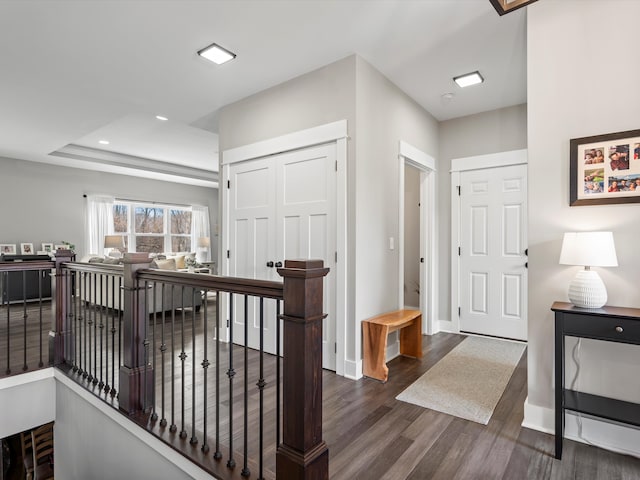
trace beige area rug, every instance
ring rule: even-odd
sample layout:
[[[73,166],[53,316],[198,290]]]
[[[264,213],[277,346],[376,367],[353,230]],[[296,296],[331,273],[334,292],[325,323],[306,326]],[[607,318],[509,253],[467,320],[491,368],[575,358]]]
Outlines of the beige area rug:
[[[525,348],[525,344],[483,337],[467,337],[428,371],[395,398],[399,400],[442,412],[487,425],[494,410]]]

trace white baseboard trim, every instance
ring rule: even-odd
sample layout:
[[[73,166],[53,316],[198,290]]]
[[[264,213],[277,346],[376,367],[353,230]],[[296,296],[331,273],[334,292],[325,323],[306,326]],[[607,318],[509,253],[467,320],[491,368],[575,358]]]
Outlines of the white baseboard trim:
[[[362,360],[353,361],[349,360],[345,360],[345,366],[344,377],[354,380],[357,380],[363,377],[362,370]]]
[[[459,333],[459,329],[455,328],[453,322],[450,320],[439,320],[435,323],[436,331],[433,333],[442,332],[455,333]]]
[[[579,419],[578,413],[566,412],[565,417],[565,439],[593,445],[607,450],[640,458],[640,429],[606,421],[601,419],[582,415],[582,434],[580,438],[578,425]],[[530,404],[527,397],[524,406],[524,419],[522,423],[523,427],[555,435],[555,416],[554,409]]]

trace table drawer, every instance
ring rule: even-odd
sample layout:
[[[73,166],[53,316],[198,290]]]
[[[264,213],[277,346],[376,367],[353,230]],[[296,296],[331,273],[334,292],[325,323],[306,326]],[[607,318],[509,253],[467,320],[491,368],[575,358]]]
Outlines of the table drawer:
[[[584,337],[629,343],[640,344],[640,321],[631,319],[597,316],[581,315],[568,313],[563,315],[564,319],[564,333],[569,336],[574,335]]]

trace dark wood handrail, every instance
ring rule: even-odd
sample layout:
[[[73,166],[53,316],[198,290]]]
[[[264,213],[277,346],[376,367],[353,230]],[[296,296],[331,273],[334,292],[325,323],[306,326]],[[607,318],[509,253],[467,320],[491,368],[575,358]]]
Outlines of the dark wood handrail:
[[[40,261],[20,261],[0,262],[0,271],[19,271],[42,270],[51,269],[55,267],[55,263],[52,261],[38,260]]]

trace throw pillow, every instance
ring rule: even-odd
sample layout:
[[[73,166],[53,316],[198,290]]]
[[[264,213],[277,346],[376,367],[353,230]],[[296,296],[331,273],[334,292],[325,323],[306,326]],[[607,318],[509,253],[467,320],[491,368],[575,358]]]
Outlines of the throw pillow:
[[[104,263],[105,258],[96,256],[88,259],[88,263]]]
[[[164,259],[164,260],[155,258],[151,263],[150,268],[166,270],[176,270],[176,262],[174,258],[168,259]]]

